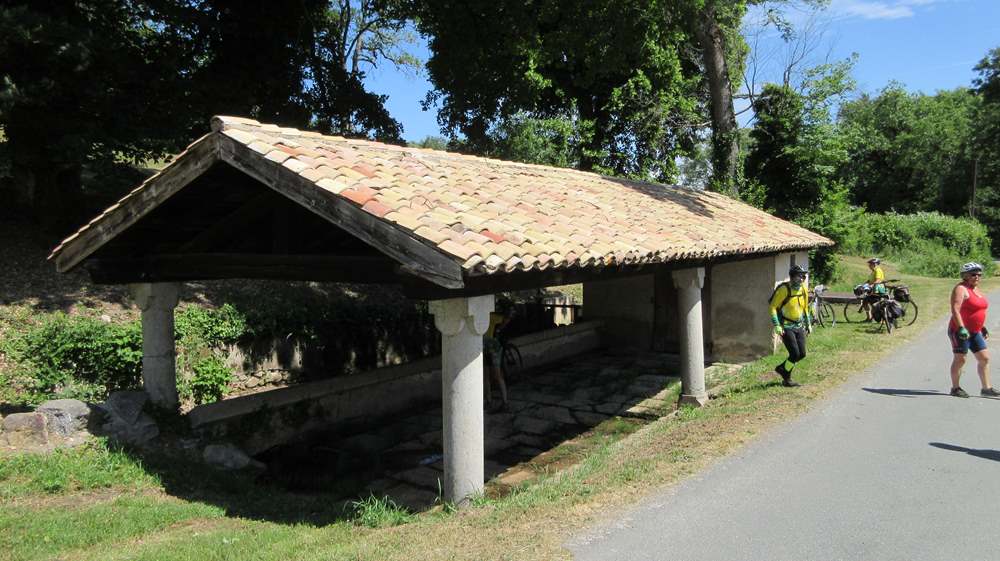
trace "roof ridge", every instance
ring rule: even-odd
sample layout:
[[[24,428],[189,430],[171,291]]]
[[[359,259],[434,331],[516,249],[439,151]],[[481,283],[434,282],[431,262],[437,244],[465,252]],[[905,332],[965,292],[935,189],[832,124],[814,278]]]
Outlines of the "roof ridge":
[[[443,150],[410,146],[398,146],[379,141],[323,134],[318,132],[260,122],[251,118],[235,116],[215,115],[210,120],[211,129],[216,132],[232,129],[247,131],[258,130],[282,136],[302,136],[332,139],[355,144],[372,145],[378,147],[393,147],[418,151],[424,154],[449,158],[468,158],[494,165],[499,164],[552,171],[606,179],[653,187],[667,187],[697,192],[709,192],[702,189],[678,184],[661,183],[653,181],[608,175],[596,172],[580,170],[575,168],[523,162]]]

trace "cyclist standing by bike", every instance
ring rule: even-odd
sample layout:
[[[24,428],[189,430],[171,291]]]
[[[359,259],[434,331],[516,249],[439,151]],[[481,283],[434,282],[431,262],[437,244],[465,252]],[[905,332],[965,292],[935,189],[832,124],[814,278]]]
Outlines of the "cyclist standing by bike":
[[[887,289],[885,283],[885,275],[883,270],[880,265],[880,258],[874,257],[868,260],[868,265],[871,272],[867,282],[871,294],[887,294]],[[872,315],[871,306],[867,304],[864,308],[867,316],[865,321],[869,322],[873,320]]]
[[[502,367],[503,346],[499,338],[501,332],[510,322],[513,316],[513,303],[506,299],[496,299],[496,311],[490,313],[490,324],[483,338],[485,360],[484,377],[484,389],[487,410],[494,412],[505,411],[509,409],[507,386]],[[501,396],[501,401],[499,405],[494,405],[491,381],[495,382],[499,388]]]
[[[1000,393],[991,386],[989,374],[989,352],[986,344],[989,334],[985,324],[988,301],[978,288],[981,279],[983,266],[971,261],[960,268],[962,281],[953,288],[951,296],[951,307],[952,315],[948,330],[949,339],[953,350],[953,360],[950,371],[951,385],[950,395],[965,398],[970,397],[959,385],[962,368],[966,360],[966,354],[971,350],[977,361],[977,368],[981,383],[981,396],[1000,397]]]
[[[775,333],[780,337],[789,355],[787,359],[777,366],[774,371],[782,377],[782,385],[786,387],[796,387],[801,385],[791,380],[792,372],[796,364],[806,356],[806,335],[811,329],[811,318],[809,312],[808,289],[806,285],[806,270],[795,264],[789,271],[789,282],[780,283],[771,295],[769,309]]]

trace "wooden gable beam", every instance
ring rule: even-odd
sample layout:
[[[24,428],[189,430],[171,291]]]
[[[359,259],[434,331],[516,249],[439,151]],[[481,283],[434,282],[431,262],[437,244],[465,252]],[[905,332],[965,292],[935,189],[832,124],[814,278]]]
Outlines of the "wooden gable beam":
[[[250,199],[234,211],[214,223],[177,249],[177,253],[203,253],[219,243],[227,241],[240,234],[238,228],[268,215],[274,209],[273,196],[270,192],[265,191]]]
[[[213,133],[204,136],[193,144],[174,162],[128,197],[112,206],[86,228],[51,255],[59,272],[65,272],[75,267],[109,241],[133,225],[167,199],[176,193],[211,167],[218,159],[218,135]]]
[[[405,270],[438,286],[448,289],[461,289],[464,285],[462,268],[455,259],[428,245],[399,228],[364,211],[345,199],[333,195],[317,187],[314,183],[279,164],[266,159],[238,141],[218,133],[220,159],[294,201],[399,262]]]
[[[117,284],[143,282],[174,282],[242,278],[386,284],[400,284],[399,265],[389,257],[308,255],[208,253],[204,254],[163,254],[134,259],[120,258],[96,258],[88,260],[85,265],[93,281],[102,284]]]

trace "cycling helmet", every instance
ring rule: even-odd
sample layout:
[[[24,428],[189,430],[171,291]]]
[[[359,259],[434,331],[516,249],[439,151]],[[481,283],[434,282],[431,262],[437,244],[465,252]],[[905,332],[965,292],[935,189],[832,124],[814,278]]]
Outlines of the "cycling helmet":
[[[798,265],[793,265],[789,270],[789,277],[800,276],[804,276],[807,274],[807,270],[802,267]]]
[[[964,274],[972,272],[983,272],[983,266],[975,262],[970,262],[965,264],[961,268],[961,274]]]
[[[874,257],[870,259],[869,258],[868,263],[872,263],[876,265],[880,264],[880,259],[876,257]]]

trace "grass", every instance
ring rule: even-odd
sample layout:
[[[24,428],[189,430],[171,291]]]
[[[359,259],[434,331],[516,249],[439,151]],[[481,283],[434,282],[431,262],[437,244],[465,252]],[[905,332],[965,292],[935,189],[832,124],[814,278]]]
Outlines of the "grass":
[[[625,419],[614,419],[548,453],[569,468],[538,470],[539,477],[517,486],[503,496],[479,496],[472,509],[456,512],[441,507],[415,516],[375,496],[345,507],[322,495],[298,495],[261,486],[245,476],[207,472],[203,468],[138,459],[100,446],[46,457],[0,458],[0,493],[5,505],[0,514],[0,559],[131,560],[259,560],[566,559],[569,555],[560,546],[569,535],[651,492],[682,480],[781,422],[802,413],[824,395],[947,313],[947,295],[954,280],[902,276],[921,308],[917,325],[887,334],[874,333],[868,324],[839,324],[833,329],[820,329],[810,337],[810,354],[796,370],[796,378],[806,385],[795,390],[780,388],[770,371],[782,355],[764,357],[731,374],[714,379],[709,390],[714,397],[703,409],[683,408],[675,414],[647,424]],[[848,276],[840,290],[867,276],[863,259],[844,259]],[[986,289],[1000,287],[1000,278],[984,280]],[[898,273],[888,264],[887,275],[895,279]],[[941,373],[942,388],[947,384],[947,373]]]

